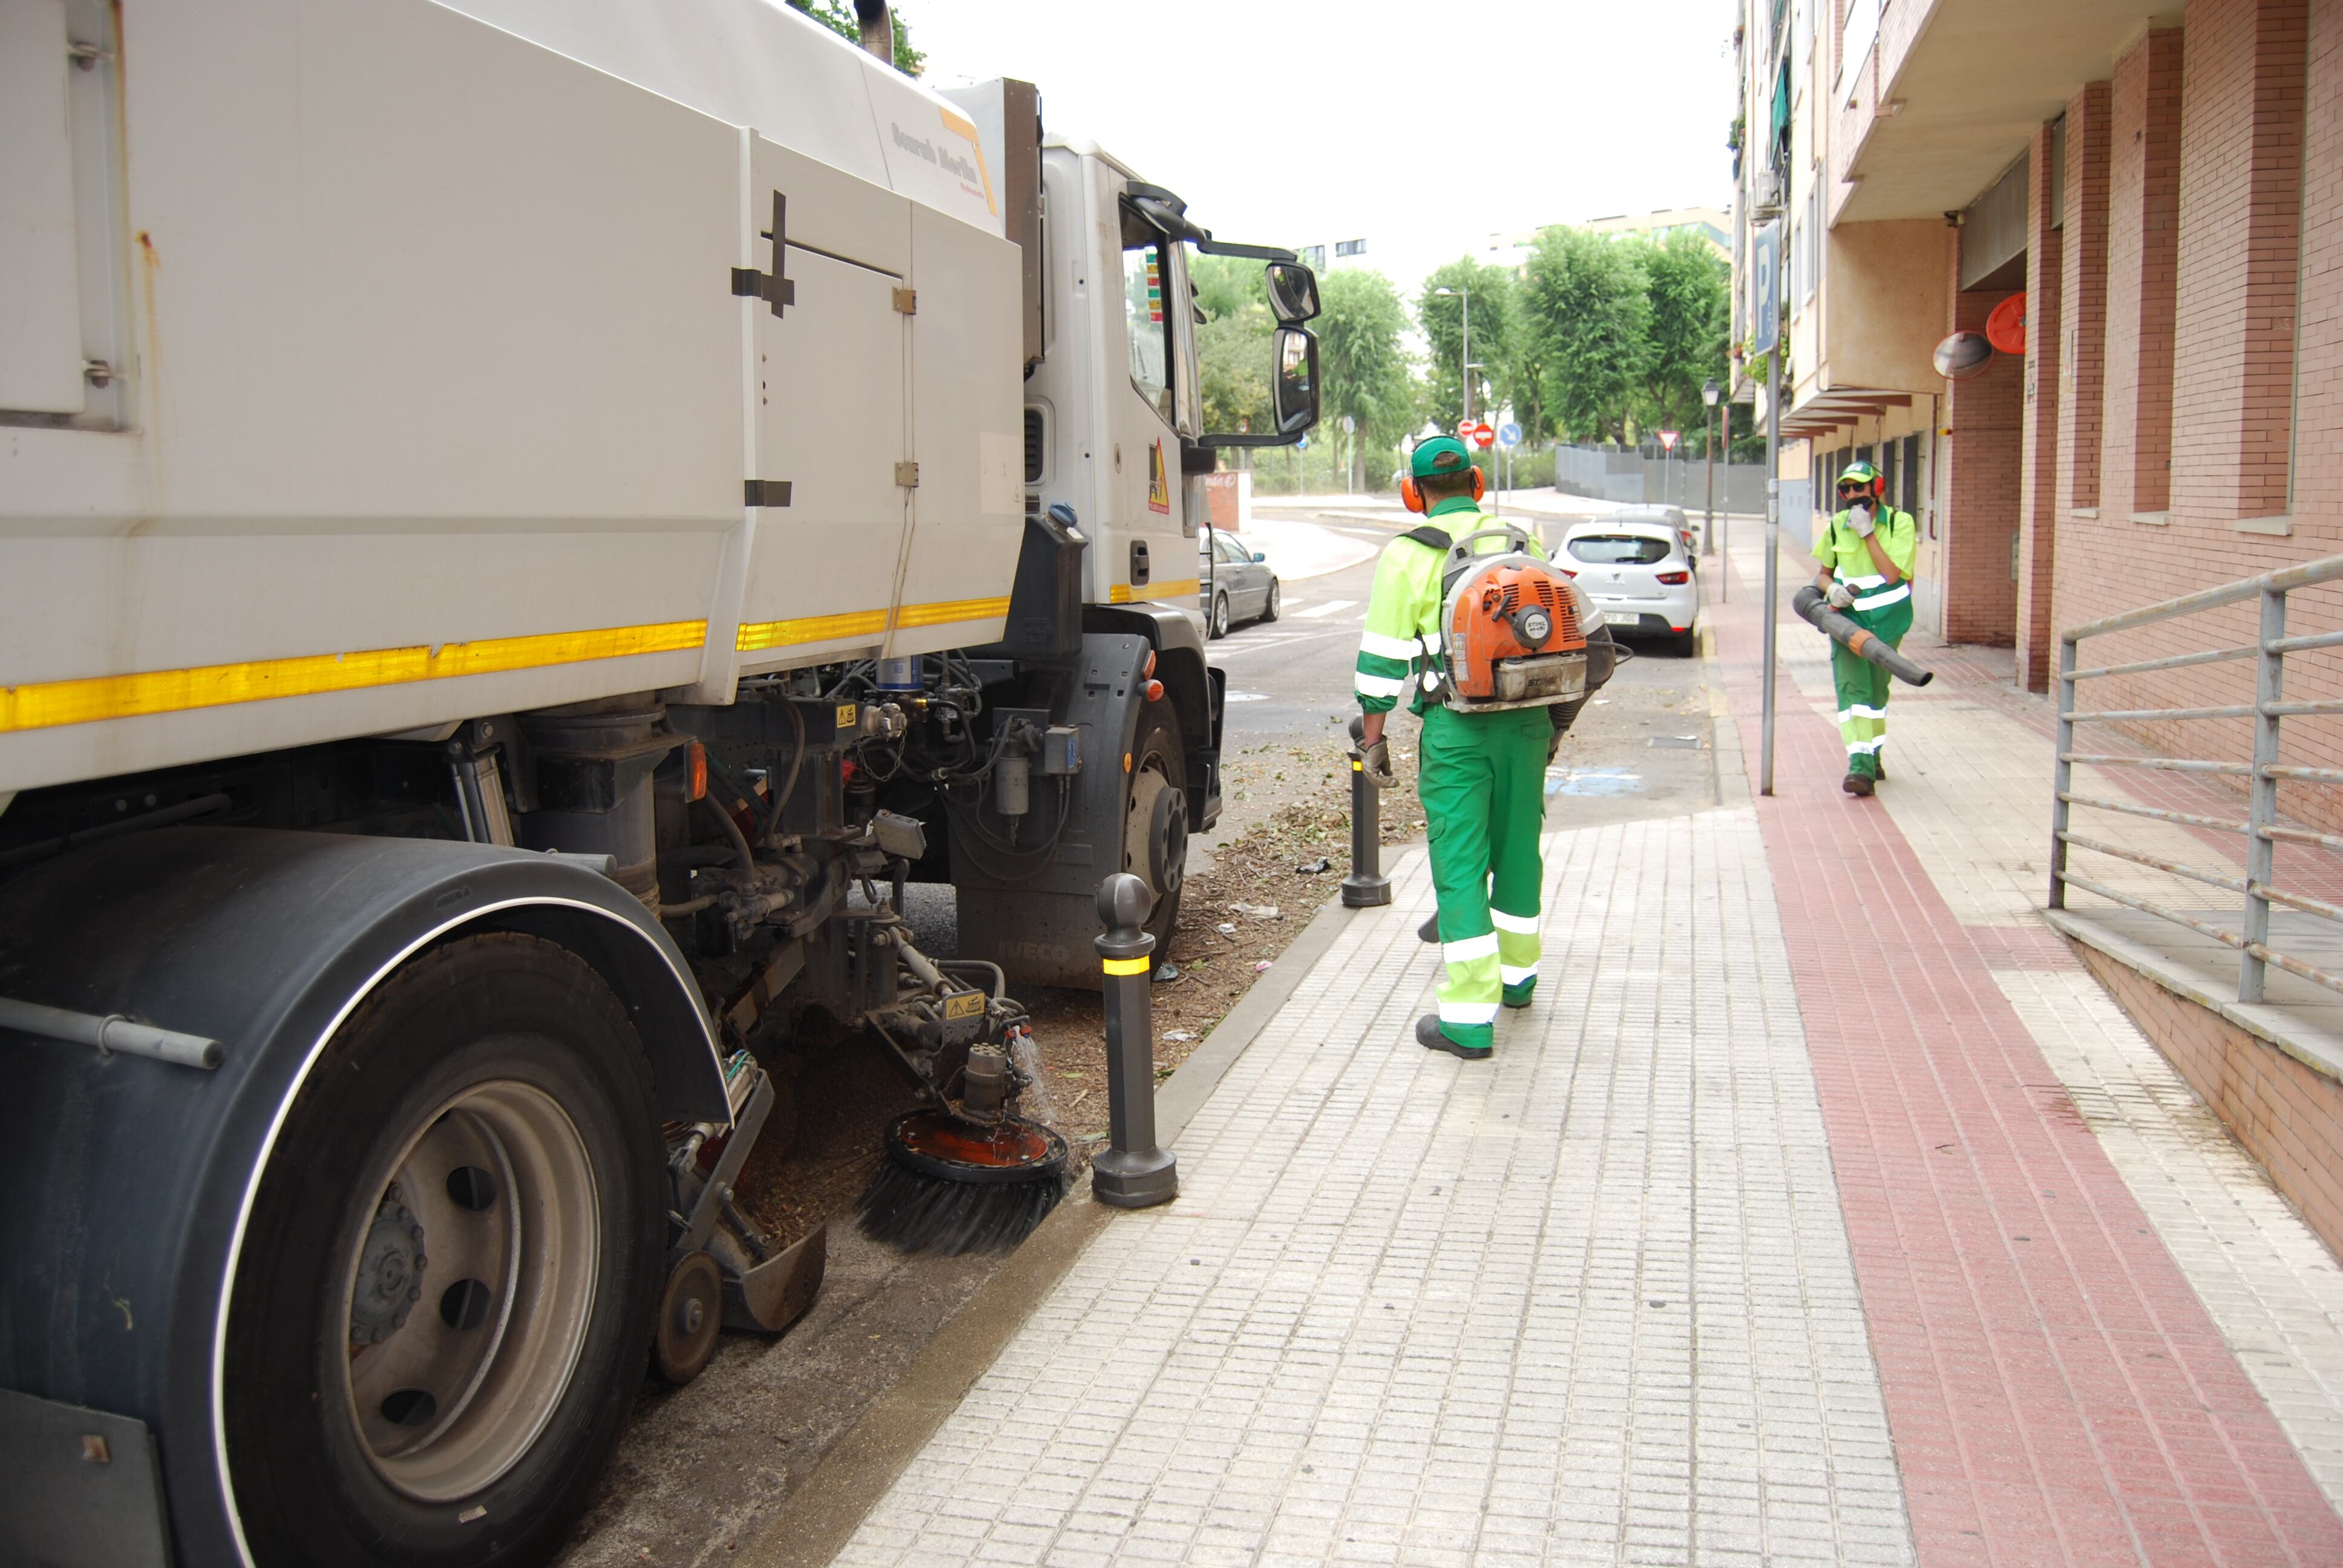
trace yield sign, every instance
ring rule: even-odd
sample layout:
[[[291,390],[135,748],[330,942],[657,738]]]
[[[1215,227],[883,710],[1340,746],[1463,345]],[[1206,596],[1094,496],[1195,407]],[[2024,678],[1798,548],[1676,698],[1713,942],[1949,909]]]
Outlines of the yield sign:
[[[1664,451],[1672,453],[1680,437],[1680,432],[1664,429],[1656,433]]]

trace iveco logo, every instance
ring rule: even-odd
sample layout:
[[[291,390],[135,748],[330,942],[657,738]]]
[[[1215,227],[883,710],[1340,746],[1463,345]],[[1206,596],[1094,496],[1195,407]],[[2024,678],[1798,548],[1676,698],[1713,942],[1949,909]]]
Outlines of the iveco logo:
[[[1005,956],[1021,959],[1041,960],[1061,964],[1069,960],[1069,950],[1061,945],[1028,941],[1012,941],[1002,945]]]

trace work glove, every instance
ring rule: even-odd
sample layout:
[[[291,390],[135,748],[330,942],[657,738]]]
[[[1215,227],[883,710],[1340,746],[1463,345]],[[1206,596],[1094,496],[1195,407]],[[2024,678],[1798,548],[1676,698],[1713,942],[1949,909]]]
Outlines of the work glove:
[[[1868,538],[1874,534],[1875,527],[1872,508],[1866,505],[1859,505],[1850,509],[1849,526],[1858,538]]]
[[[1829,588],[1826,597],[1828,604],[1835,609],[1845,610],[1852,607],[1854,594],[1845,584],[1835,580]]]
[[[1371,744],[1365,742],[1363,719],[1354,717],[1349,723],[1349,731],[1362,760],[1364,770],[1379,789],[1394,788],[1398,781],[1391,765],[1387,733]]]

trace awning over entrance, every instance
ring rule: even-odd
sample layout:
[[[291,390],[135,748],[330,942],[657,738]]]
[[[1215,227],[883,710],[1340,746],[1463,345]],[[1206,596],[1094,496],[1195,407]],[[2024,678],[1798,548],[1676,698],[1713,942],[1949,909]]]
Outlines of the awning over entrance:
[[[1858,420],[1885,415],[1889,409],[1909,407],[1914,398],[1911,393],[1861,387],[1836,387],[1819,393],[1789,409],[1783,418],[1781,439],[1787,441],[1817,437],[1839,427],[1854,426]]]

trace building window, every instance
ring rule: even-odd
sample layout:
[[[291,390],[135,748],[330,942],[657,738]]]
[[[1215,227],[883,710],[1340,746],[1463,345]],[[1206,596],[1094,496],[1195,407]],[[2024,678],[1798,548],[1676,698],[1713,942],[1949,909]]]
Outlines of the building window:
[[[1321,245],[1299,246],[1298,255],[1301,261],[1314,272],[1324,271],[1326,258],[1325,246]]]
[[[1366,241],[1363,238],[1335,243],[1334,253],[1337,257],[1346,257],[1363,255],[1366,248]]]

